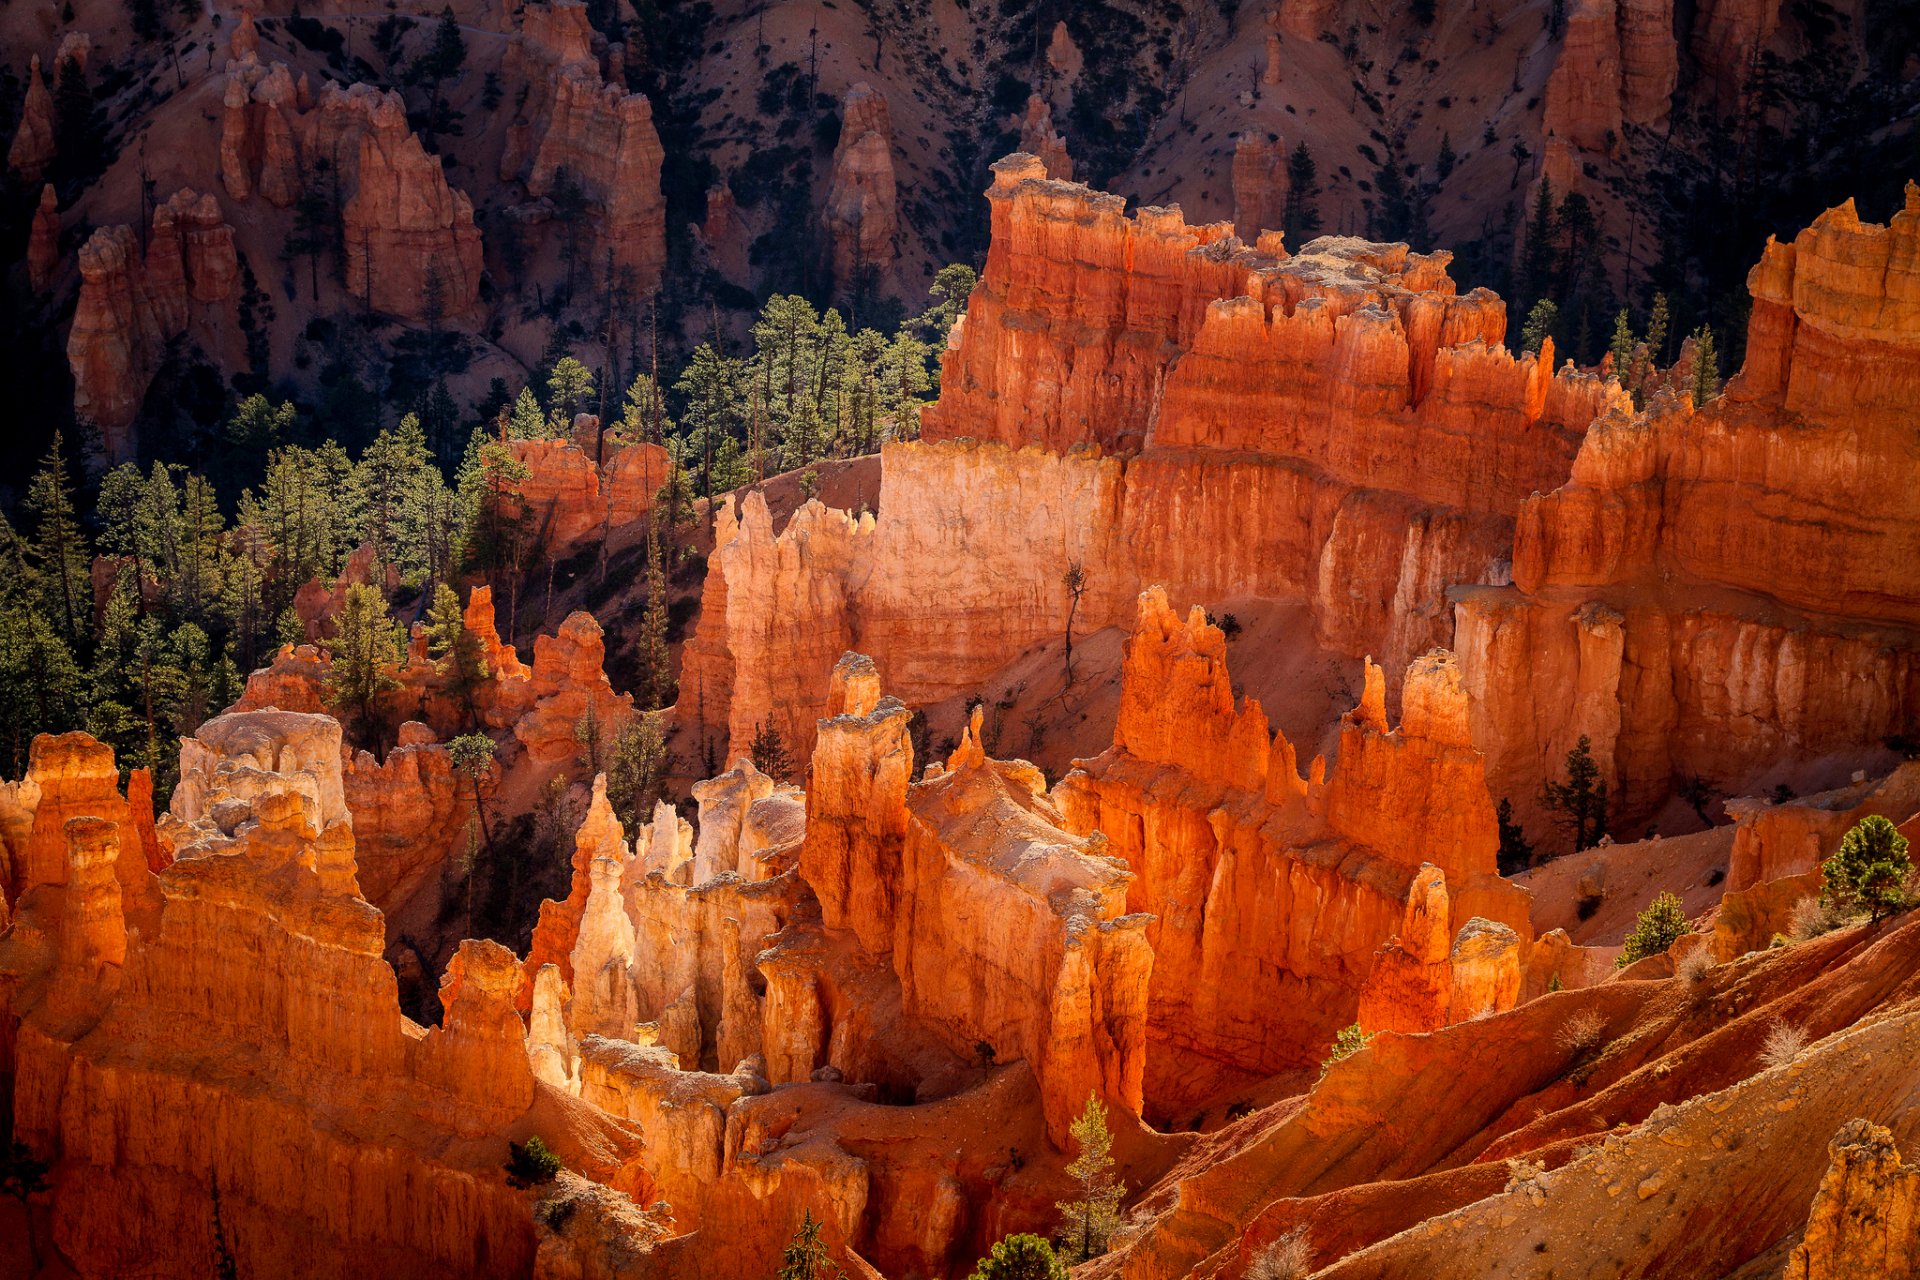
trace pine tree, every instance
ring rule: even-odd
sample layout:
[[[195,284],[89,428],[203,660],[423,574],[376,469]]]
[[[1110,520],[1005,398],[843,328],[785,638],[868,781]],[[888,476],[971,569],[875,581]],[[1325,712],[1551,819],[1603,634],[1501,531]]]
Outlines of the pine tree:
[[[1865,907],[1876,925],[1882,915],[1907,905],[1904,886],[1912,871],[1908,841],[1886,817],[1870,814],[1847,832],[1835,853],[1823,862],[1822,903],[1845,915]]]
[[[936,350],[944,349],[952,328],[964,310],[977,281],[977,275],[971,266],[963,263],[952,263],[938,270],[928,293],[937,300],[917,317],[915,323],[923,335],[925,344]],[[907,333],[907,326],[902,326],[901,335]]]
[[[404,650],[398,627],[389,616],[386,602],[378,589],[365,583],[349,585],[329,648],[331,660],[327,676],[327,700],[333,707],[352,713],[363,742],[373,740],[375,707],[382,692],[400,687],[395,673]]]
[[[615,737],[606,766],[608,800],[627,831],[635,831],[648,820],[669,764],[663,712],[642,713],[623,726]]]
[[[1530,306],[1546,297],[1551,288],[1554,270],[1556,227],[1551,183],[1542,178],[1525,231],[1523,247],[1515,284],[1516,301],[1524,301]]]
[[[541,409],[531,387],[523,387],[514,401],[509,419],[508,432],[512,439],[546,439],[550,433],[548,419]]]
[[[807,1209],[804,1213],[803,1219],[782,1254],[782,1263],[777,1273],[778,1280],[839,1280],[843,1273],[831,1259],[826,1245],[821,1238],[822,1224]]]
[[[1078,1184],[1079,1194],[1075,1200],[1059,1202],[1056,1207],[1062,1215],[1065,1244],[1073,1262],[1084,1262],[1106,1252],[1108,1240],[1119,1224],[1119,1206],[1125,1191],[1115,1176],[1106,1108],[1097,1097],[1089,1095],[1082,1113],[1069,1130],[1079,1149],[1076,1158],[1066,1166],[1066,1174]]]
[[[1693,373],[1691,389],[1695,407],[1700,407],[1719,393],[1720,386],[1719,361],[1713,332],[1710,326],[1702,326],[1693,336]]]
[[[750,745],[750,755],[756,767],[764,774],[778,782],[792,782],[795,763],[776,725],[769,718],[758,725]]]
[[[475,810],[480,835],[491,853],[493,845],[481,783],[490,775],[494,763],[496,747],[486,734],[468,733],[456,737],[448,743],[449,760],[456,774],[467,780]],[[471,872],[469,878],[469,926],[471,923]]]
[[[64,440],[57,431],[40,467],[30,480],[24,507],[37,521],[30,547],[42,589],[43,605],[69,646],[79,651],[88,638],[91,597],[90,552],[75,511],[73,489],[63,451]]]
[[[968,1280],[1069,1280],[1069,1273],[1045,1239],[1031,1234],[1016,1234],[1004,1238],[993,1245],[989,1256],[979,1261]]]
[[[556,363],[548,378],[548,395],[552,434],[564,439],[571,439],[573,419],[592,399],[595,391],[592,373],[578,360],[569,355],[562,358]]]
[[[1503,797],[1496,808],[1496,815],[1499,845],[1497,859],[1498,870],[1504,875],[1514,875],[1532,865],[1533,848],[1526,838],[1522,827],[1514,821],[1511,800]]]
[[[466,724],[473,725],[477,718],[476,694],[491,676],[482,639],[467,628],[457,594],[451,585],[442,582],[436,587],[426,624],[429,656],[436,659],[443,689],[462,705]]]
[[[1632,390],[1633,384],[1631,373],[1635,343],[1628,311],[1623,307],[1617,314],[1609,344],[1612,377],[1625,389]]]
[[[1565,757],[1566,782],[1548,780],[1543,786],[1541,801],[1543,807],[1559,815],[1559,820],[1572,836],[1575,850],[1582,850],[1596,844],[1605,832],[1608,809],[1608,787],[1592,754],[1590,738],[1583,734]]]
[[[661,540],[661,525],[668,518],[665,504],[656,502],[649,518],[647,538],[647,596],[641,627],[639,662],[643,701],[649,709],[667,706],[673,699],[669,643],[669,609],[668,588],[664,565],[665,557]]]
[[[1628,934],[1622,954],[1615,961],[1615,968],[1623,968],[1644,958],[1665,953],[1680,937],[1691,931],[1681,900],[1670,892],[1662,892],[1637,916],[1635,926]]]
[[[1322,224],[1318,208],[1319,186],[1317,176],[1317,164],[1308,145],[1303,140],[1289,155],[1287,166],[1288,190],[1284,201],[1282,218],[1285,241],[1288,246],[1296,248],[1306,243],[1318,233]]]
[[[1559,322],[1559,309],[1551,300],[1541,299],[1531,308],[1522,331],[1522,349],[1525,353],[1538,355],[1543,351]]]
[[[1651,306],[1646,341],[1649,362],[1657,363],[1665,359],[1665,350],[1671,321],[1668,302],[1665,293],[1655,293]]]

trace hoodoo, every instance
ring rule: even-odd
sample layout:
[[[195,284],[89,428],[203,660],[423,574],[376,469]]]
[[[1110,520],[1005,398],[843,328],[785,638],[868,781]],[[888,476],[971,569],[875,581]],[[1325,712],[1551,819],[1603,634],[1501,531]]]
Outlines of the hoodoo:
[[[0,489],[0,1231],[0,1277],[468,1280],[1477,1280],[1486,1276],[1920,1279],[1920,451],[1920,195],[1913,16],[1893,6],[1651,0],[881,5],[252,0],[240,5],[0,4],[8,184]]]

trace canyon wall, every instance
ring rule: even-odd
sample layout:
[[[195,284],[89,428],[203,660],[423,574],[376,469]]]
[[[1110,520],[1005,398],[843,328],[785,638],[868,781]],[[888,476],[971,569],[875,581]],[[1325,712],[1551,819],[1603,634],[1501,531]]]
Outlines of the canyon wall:
[[[1661,394],[1639,415],[1615,405],[1594,422],[1566,484],[1520,504],[1510,585],[1457,589],[1457,644],[1474,702],[1474,738],[1488,754],[1490,785],[1538,820],[1534,798],[1578,737],[1586,734],[1610,784],[1616,822],[1633,828],[1656,812],[1680,779],[1696,777],[1735,795],[1770,768],[1873,746],[1889,735],[1909,733],[1920,716],[1920,582],[1914,575],[1920,528],[1906,497],[1917,477],[1902,425],[1920,372],[1920,188],[1909,184],[1906,207],[1885,227],[1859,223],[1850,203],[1824,214],[1791,244],[1770,243],[1748,281],[1753,300],[1745,365],[1720,396],[1699,407],[1687,395]]]

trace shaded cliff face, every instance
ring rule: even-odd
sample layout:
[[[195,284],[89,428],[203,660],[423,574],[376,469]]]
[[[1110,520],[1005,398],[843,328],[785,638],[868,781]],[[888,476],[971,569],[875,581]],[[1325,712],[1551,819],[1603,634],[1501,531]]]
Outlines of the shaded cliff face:
[[[1492,786],[1524,808],[1579,734],[1589,735],[1607,771],[1620,823],[1638,825],[1657,811],[1677,779],[1700,777],[1734,794],[1771,768],[1869,749],[1915,721],[1916,584],[1908,580],[1919,535],[1904,497],[1915,479],[1899,406],[1920,382],[1920,319],[1912,311],[1920,190],[1910,185],[1906,209],[1884,227],[1860,223],[1849,203],[1828,213],[1789,244],[1772,243],[1750,276],[1753,304],[1746,365],[1721,396],[1700,407],[1688,397],[1660,396],[1640,415],[1614,410],[1595,421],[1565,485],[1521,505],[1510,586],[1461,591],[1457,640],[1475,700],[1475,738],[1489,754]]]

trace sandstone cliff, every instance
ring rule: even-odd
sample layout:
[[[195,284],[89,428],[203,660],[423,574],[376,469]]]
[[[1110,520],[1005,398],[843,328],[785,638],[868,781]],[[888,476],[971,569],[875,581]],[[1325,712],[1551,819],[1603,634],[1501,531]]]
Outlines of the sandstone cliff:
[[[1657,811],[1677,779],[1698,776],[1735,795],[1763,770],[1874,744],[1914,723],[1918,584],[1908,580],[1920,532],[1902,496],[1915,477],[1897,422],[1905,388],[1920,385],[1920,315],[1914,311],[1920,188],[1909,186],[1906,209],[1884,227],[1861,224],[1848,204],[1826,213],[1791,244],[1770,244],[1748,281],[1754,298],[1745,367],[1721,396],[1700,407],[1685,396],[1660,395],[1639,415],[1614,405],[1593,424],[1565,485],[1521,503],[1513,552],[1513,586],[1459,588],[1456,643],[1473,697],[1474,739],[1489,756],[1489,784],[1525,812],[1579,735],[1588,735],[1608,779],[1618,821],[1632,828]]]

